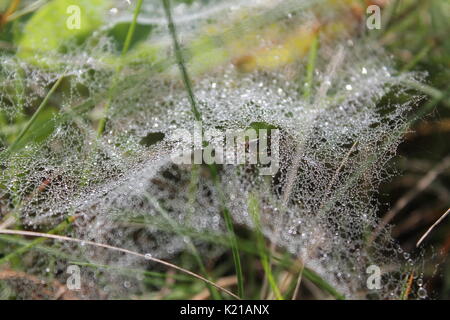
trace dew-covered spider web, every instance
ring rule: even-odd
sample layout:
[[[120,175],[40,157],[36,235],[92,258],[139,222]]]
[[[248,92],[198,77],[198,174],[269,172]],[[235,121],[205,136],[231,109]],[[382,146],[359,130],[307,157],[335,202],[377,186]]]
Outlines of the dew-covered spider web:
[[[221,205],[225,203],[236,226],[253,231],[255,224],[249,209],[251,200],[259,207],[261,231],[276,252],[287,252],[321,277],[348,299],[368,298],[395,299],[402,296],[405,286],[405,276],[417,267],[416,262],[402,252],[389,234],[389,226],[373,236],[379,222],[376,195],[379,184],[390,176],[389,163],[408,125],[408,118],[420,97],[412,95],[407,83],[422,80],[421,75],[398,72],[390,58],[366,36],[360,36],[361,22],[348,7],[332,1],[173,1],[173,16],[204,129],[246,129],[257,123],[279,129],[279,169],[272,175],[260,175],[261,165],[219,165],[217,184],[205,164],[174,164],[173,155],[185,146],[183,141],[174,141],[169,137],[177,128],[193,131],[196,119],[176,62],[166,18],[160,1],[145,1],[137,21],[137,38],[126,55],[119,55],[135,8],[124,1],[98,1],[98,18],[101,22],[80,39],[67,38],[63,45],[48,51],[24,38],[18,42],[18,55],[2,54],[0,71],[1,84],[0,108],[4,122],[32,115],[56,80],[65,77],[44,108],[49,116],[32,127],[12,152],[6,150],[15,139],[2,132],[3,149],[0,179],[0,219],[25,230],[48,232],[73,217],[59,234],[110,245],[169,260],[195,246],[204,258],[218,257],[229,249]],[[43,297],[54,298],[60,286],[65,285],[67,265],[80,264],[83,290],[65,293],[80,298],[129,298],[143,293],[148,287],[143,272],[130,272],[125,270],[141,270],[165,272],[164,268],[144,259],[92,246],[53,240],[43,242],[19,255],[24,275],[5,277],[3,286],[17,298]],[[367,269],[372,264],[382,269],[382,288],[373,291],[367,287]],[[4,256],[27,244],[10,241],[3,244]],[[309,77],[311,47],[316,40],[317,50],[314,66]],[[97,124],[106,113],[106,125],[101,135],[97,131]]]

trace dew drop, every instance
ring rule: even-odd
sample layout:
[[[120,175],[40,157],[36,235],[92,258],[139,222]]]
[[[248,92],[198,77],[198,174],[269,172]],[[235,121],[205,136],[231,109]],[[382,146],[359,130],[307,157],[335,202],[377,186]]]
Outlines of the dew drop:
[[[152,259],[152,255],[149,253],[148,253],[144,255],[145,259],[147,260],[151,260]]]
[[[422,299],[426,298],[427,297],[427,293],[426,289],[425,289],[422,287],[418,289],[417,293],[419,298]]]

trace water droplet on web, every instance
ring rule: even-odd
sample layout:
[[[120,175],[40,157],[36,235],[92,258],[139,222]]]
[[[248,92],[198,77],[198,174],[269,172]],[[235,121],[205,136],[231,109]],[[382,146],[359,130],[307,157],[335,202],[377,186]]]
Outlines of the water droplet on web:
[[[420,287],[417,292],[419,298],[421,299],[425,299],[427,296],[427,292],[425,288],[421,287]]]

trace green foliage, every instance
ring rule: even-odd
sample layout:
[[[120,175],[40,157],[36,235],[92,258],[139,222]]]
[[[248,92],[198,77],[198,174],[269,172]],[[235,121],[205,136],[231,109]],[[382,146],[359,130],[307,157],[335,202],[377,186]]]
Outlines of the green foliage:
[[[17,56],[35,63],[40,63],[37,57],[42,58],[49,54],[56,52],[67,52],[70,45],[82,43],[90,34],[100,26],[104,20],[103,12],[107,3],[105,0],[80,0],[75,3],[70,0],[53,0],[41,7],[27,22],[23,30],[21,38],[17,42],[18,49]],[[67,24],[71,14],[68,10],[69,6],[77,5],[81,9],[80,16],[80,28],[69,29]],[[51,64],[50,60],[47,64]]]
[[[117,49],[121,52],[123,51],[128,32],[131,26],[131,22],[123,22],[115,24],[108,32],[108,35],[112,37],[117,45]],[[134,36],[130,43],[130,49],[133,49],[134,46],[147,38],[150,34],[153,27],[152,25],[141,24],[137,23],[134,33]]]

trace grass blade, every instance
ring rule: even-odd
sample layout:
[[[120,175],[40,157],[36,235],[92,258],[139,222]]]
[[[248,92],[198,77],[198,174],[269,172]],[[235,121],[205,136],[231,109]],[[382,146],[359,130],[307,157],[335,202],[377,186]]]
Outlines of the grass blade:
[[[112,96],[116,90],[118,81],[117,76],[120,72],[122,68],[120,64],[116,71],[116,77],[114,77],[109,93],[109,97],[103,109],[103,116],[100,120],[98,125],[97,132],[98,136],[102,135],[105,129],[107,118],[107,113],[111,104]],[[132,22],[128,30],[127,34],[121,54],[122,57],[125,56],[129,49],[135,30],[137,22],[138,17],[142,6],[143,0],[138,0],[133,16]]]
[[[313,82],[314,73],[317,55],[318,43],[319,43],[318,38],[318,34],[316,34],[313,39],[310,48],[309,52],[307,68],[306,83],[305,83],[303,95],[306,100],[310,99]]]
[[[201,121],[201,115],[197,107],[195,97],[193,92],[190,78],[189,78],[182,54],[182,51],[178,40],[177,33],[175,25],[173,21],[171,10],[170,0],[162,0],[165,12],[169,30],[171,35],[174,47],[177,63],[181,73],[182,77],[190,102],[192,111],[197,121]]]
[[[16,148],[18,144],[29,130],[32,126],[40,114],[41,114],[45,107],[50,97],[51,97],[58,87],[63,79],[65,75],[64,73],[55,83],[47,94],[44,99],[39,106],[36,111],[14,141],[9,147],[6,151],[6,153],[8,153],[13,152]]]
[[[40,237],[21,247],[0,259],[0,265],[1,265],[9,261],[15,257],[21,255],[44,242],[47,239],[44,237]],[[50,230],[48,234],[53,235],[58,233],[66,229],[70,224],[73,220],[73,218],[69,218],[61,223],[57,226],[54,229]],[[0,229],[1,234],[4,229]]]
[[[197,108],[196,100],[193,92],[191,82],[184,61],[180,45],[177,36],[176,28],[172,18],[170,0],[162,0],[165,12],[169,30],[171,35],[177,62],[191,105],[191,110],[196,120],[201,122],[201,114]],[[243,286],[243,274],[239,254],[237,241],[234,230],[231,216],[229,211],[224,204],[225,203],[223,195],[220,191],[219,178],[217,172],[217,167],[213,164],[208,166],[216,186],[222,195],[222,211],[227,229],[230,235],[231,240],[232,253],[237,275],[238,283],[238,295],[242,298],[244,293]]]
[[[147,260],[155,262],[177,270],[196,278],[201,280],[211,285],[235,298],[240,300],[240,298],[228,290],[224,288],[219,286],[213,282],[195,273],[183,268],[163,260],[159,259],[136,252],[122,248],[116,247],[101,243],[64,236],[35,232],[17,230],[1,229],[0,234],[22,235],[24,236],[39,237],[39,239],[45,238],[52,239],[82,243],[111,250],[125,253],[143,258]]]
[[[248,208],[252,217],[255,227],[255,231],[257,239],[258,249],[260,256],[262,265],[268,281],[277,300],[283,300],[283,297],[276,283],[275,279],[273,275],[271,266],[267,252],[264,237],[261,230],[260,219],[260,211],[259,204],[258,200],[254,194],[249,195],[249,201]]]

